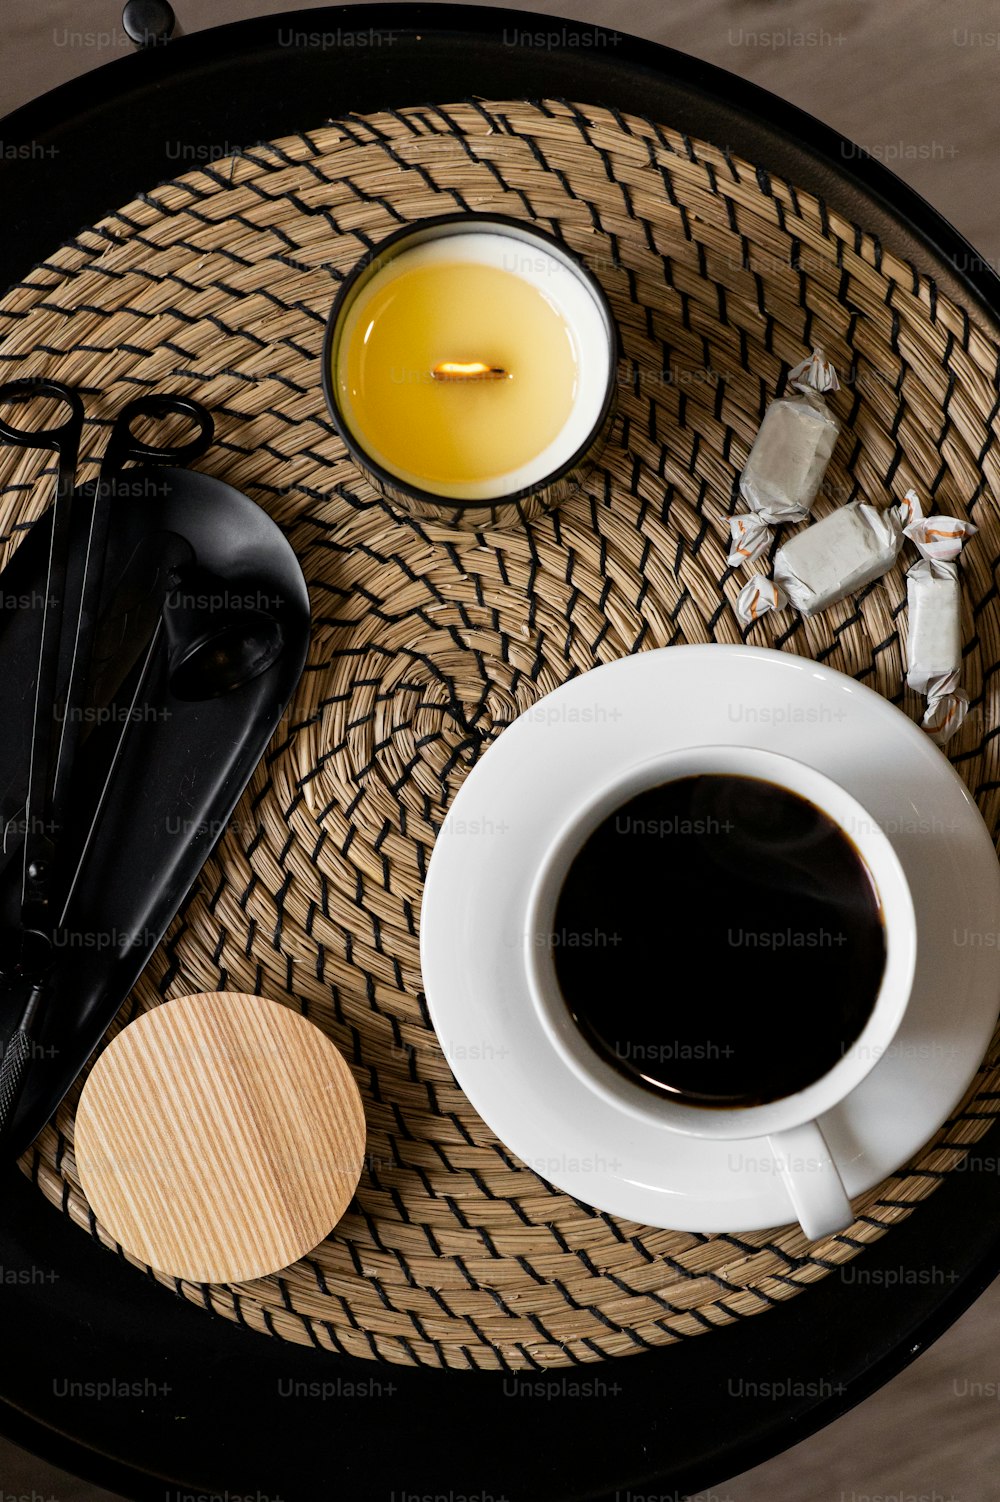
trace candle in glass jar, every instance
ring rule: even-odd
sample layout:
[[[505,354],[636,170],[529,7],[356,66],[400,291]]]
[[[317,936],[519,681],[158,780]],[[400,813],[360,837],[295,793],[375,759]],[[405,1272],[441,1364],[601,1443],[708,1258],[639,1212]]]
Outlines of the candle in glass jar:
[[[463,501],[487,500],[523,492],[572,463],[593,441],[610,409],[614,367],[614,328],[599,288],[572,257],[548,237],[521,226],[505,232],[505,222],[474,217],[418,227],[412,239],[365,269],[335,320],[327,351],[330,406],[368,467],[384,471],[420,493]]]

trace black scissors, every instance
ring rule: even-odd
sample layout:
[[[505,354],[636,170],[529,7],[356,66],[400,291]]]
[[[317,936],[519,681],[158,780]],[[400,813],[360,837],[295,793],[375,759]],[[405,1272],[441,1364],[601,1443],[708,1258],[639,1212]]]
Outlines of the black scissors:
[[[58,460],[36,681],[25,815],[18,954],[5,979],[21,1001],[20,1019],[0,1059],[0,1142],[13,1118],[32,1055],[35,1033],[47,1000],[57,932],[65,917],[65,882],[59,869],[73,766],[78,747],[104,583],[105,559],[115,482],[127,464],[182,466],[203,455],[213,441],[214,427],[210,413],[196,401],[182,396],[147,395],[128,402],[115,417],[92,500],[76,490],[76,475],[85,410],[77,391],[58,382],[42,379],[22,379],[0,385],[0,406],[52,398],[64,404],[69,413],[58,426],[22,430],[0,415],[0,439],[19,447],[55,452]],[[196,424],[197,434],[186,443],[156,445],[137,438],[131,429],[140,418],[161,420],[180,417]],[[89,508],[82,572],[72,600],[68,598],[70,550],[76,507]],[[58,686],[65,677],[66,685],[61,705]]]

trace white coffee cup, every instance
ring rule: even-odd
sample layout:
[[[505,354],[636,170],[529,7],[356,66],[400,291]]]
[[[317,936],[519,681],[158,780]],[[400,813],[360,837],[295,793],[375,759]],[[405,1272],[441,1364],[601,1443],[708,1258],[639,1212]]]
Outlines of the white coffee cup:
[[[524,939],[524,956],[532,1003],[551,1042],[570,1069],[591,1091],[623,1112],[684,1135],[724,1140],[767,1139],[788,1192],[791,1208],[811,1240],[850,1226],[853,1216],[840,1174],[824,1137],[819,1119],[847,1096],[868,1073],[894,1037],[908,1004],[916,965],[917,937],[913,905],[906,878],[890,841],[860,803],[826,775],[791,758],[757,748],[726,745],[687,748],[642,762],[615,776],[565,822],[547,848],[529,892]],[[542,940],[553,932],[556,903],[570,864],[596,826],[635,795],[661,783],[704,773],[757,778],[786,789],[816,806],[846,834],[866,865],[878,895],[885,932],[886,954],[880,989],[862,1033],[827,1072],[798,1092],[765,1104],[721,1109],[690,1104],[631,1082],[592,1048],[572,1017],[557,983],[552,946]],[[765,1009],[760,1026],[768,1026]]]

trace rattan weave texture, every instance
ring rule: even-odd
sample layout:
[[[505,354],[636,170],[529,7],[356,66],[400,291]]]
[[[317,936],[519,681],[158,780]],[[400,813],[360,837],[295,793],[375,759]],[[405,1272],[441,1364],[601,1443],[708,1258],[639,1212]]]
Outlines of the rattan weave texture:
[[[731,1237],[682,1234],[620,1222],[560,1193],[503,1149],[464,1099],[429,1026],[417,962],[421,884],[436,833],[464,776],[514,717],[568,677],[623,654],[680,642],[753,640],[819,659],[864,681],[917,717],[923,703],[903,688],[905,593],[901,569],[815,620],[778,615],[741,632],[732,607],[743,578],[725,565],[738,474],[767,402],[816,340],[826,346],[844,381],[832,404],[845,425],[817,512],[854,497],[883,503],[913,484],[941,510],[971,517],[981,530],[964,557],[967,724],[948,750],[994,831],[1000,821],[997,723],[1000,351],[987,332],[872,236],[785,181],[661,124],[567,102],[475,101],[342,120],[199,167],[139,197],[60,248],[0,303],[0,359],[8,375],[53,374],[88,391],[87,455],[123,400],[149,388],[191,393],[214,409],[219,441],[200,465],[253,496],[287,530],[310,584],[315,625],[309,664],[288,714],[193,894],[115,1025],[170,996],[215,989],[258,991],[305,1010],[345,1051],[365,1099],[370,1155],[356,1199],[333,1236],[284,1275],[236,1287],[179,1287],[182,1295],[272,1336],[401,1363],[539,1369],[635,1352],[767,1310],[859,1253],[928,1195],[1000,1109],[1000,1051],[996,1043],[960,1110],[915,1161],[862,1199],[850,1232],[810,1245],[797,1228]],[[364,252],[400,224],[458,207],[536,219],[589,264],[610,296],[625,347],[618,414],[600,469],[585,494],[527,528],[471,533],[391,514],[348,460],[326,417],[317,364],[335,286]],[[105,1239],[82,1196],[73,1161],[74,1092],[23,1162],[44,1193],[97,1238]],[[39,457],[0,451],[0,524],[5,558],[51,494]]]

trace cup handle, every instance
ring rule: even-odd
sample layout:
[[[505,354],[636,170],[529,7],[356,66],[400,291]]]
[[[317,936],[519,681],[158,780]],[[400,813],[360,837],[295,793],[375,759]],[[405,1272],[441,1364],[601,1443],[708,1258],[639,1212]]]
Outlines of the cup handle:
[[[818,1122],[813,1121],[769,1135],[768,1140],[801,1227],[809,1239],[817,1240],[852,1225],[854,1217],[840,1174]]]

